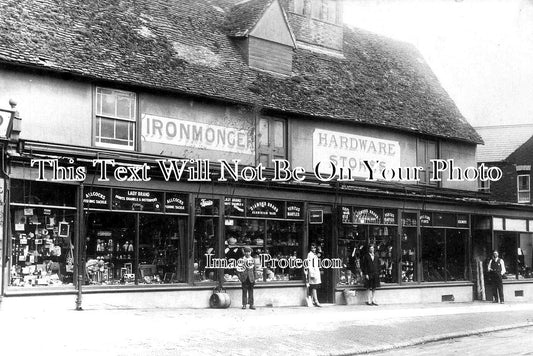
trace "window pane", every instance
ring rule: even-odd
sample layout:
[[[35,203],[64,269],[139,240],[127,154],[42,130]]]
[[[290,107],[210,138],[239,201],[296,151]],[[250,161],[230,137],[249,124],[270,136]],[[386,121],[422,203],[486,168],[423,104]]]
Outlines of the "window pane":
[[[128,285],[133,285],[135,281],[135,273],[136,269],[134,265],[135,247],[135,215],[131,214],[107,213],[92,213],[87,215],[86,259],[86,284],[111,285],[121,284]]]
[[[311,16],[314,18],[320,18],[322,11],[322,2],[320,1],[315,1],[311,2]]]
[[[153,215],[145,215],[141,214],[139,224],[140,229],[139,234],[139,269],[138,284],[164,284],[186,282],[186,256],[184,248],[183,249],[186,233],[186,217],[169,217]]]
[[[381,266],[380,279],[382,283],[397,283],[397,266],[394,262],[396,259],[395,237],[397,236],[397,228],[389,226],[376,226],[371,228],[373,235],[373,239],[375,246],[375,252],[380,261]]]
[[[115,120],[112,119],[98,118],[99,124],[99,129],[100,129],[97,135],[98,136],[102,138],[114,138],[115,136]]]
[[[402,270],[401,274],[402,282],[414,282],[418,281],[416,272],[417,268],[416,243],[417,235],[417,227],[403,227],[403,235],[401,241],[402,256],[401,259]],[[414,217],[416,223],[416,213]]]
[[[217,273],[215,268],[206,268],[208,261],[206,254],[212,257],[210,258],[218,258],[217,250],[218,232],[218,218],[210,218],[198,217],[196,220],[194,235],[194,249],[195,253],[194,262],[194,282],[204,282],[217,281]]]
[[[463,230],[458,230],[446,229],[446,251],[447,281],[458,281],[467,280],[467,255],[466,250],[467,232]]]
[[[304,12],[304,0],[294,0],[294,12],[298,14],[303,14]]]
[[[518,176],[518,183],[519,187],[518,189],[522,191],[525,190],[529,190],[529,176],[525,175],[520,175],[522,176]]]
[[[274,146],[277,148],[281,148],[285,147],[285,140],[284,123],[285,122],[277,120],[273,122],[274,136]]]
[[[436,229],[424,228],[422,230],[422,244],[421,248],[423,269],[423,281],[428,282],[445,281],[445,274],[444,270],[445,254],[444,245],[445,247],[444,229]]]
[[[259,130],[258,134],[259,138],[259,146],[268,146],[269,144],[269,132],[268,127],[269,129],[268,120],[266,119],[260,119],[259,126]]]
[[[129,132],[130,122],[115,120],[116,130],[115,138],[122,140],[126,140],[126,142],[129,138]]]
[[[272,163],[269,159],[269,156],[265,154],[261,154],[259,158],[259,163],[261,163],[264,167],[268,167],[272,165]]]
[[[259,254],[264,253],[265,235],[265,221],[254,219],[228,219],[225,225],[225,236],[226,240],[225,257],[228,260],[233,259],[237,260],[244,256],[243,247],[250,246],[253,250],[251,257],[258,258]],[[226,269],[224,272],[225,281],[232,282],[239,282],[236,269]],[[268,277],[262,269],[256,269],[256,281],[262,281]]]
[[[503,259],[505,264],[508,279],[515,279],[517,271],[517,258],[516,233],[512,232],[495,232],[495,243],[496,249],[499,253],[499,257]]]
[[[519,279],[526,278],[528,279],[533,278],[533,273],[532,269],[533,263],[533,234],[521,233],[519,239],[519,247],[517,251],[518,255],[518,269]]]
[[[74,237],[76,212],[71,210],[64,210],[48,208],[31,208],[13,207],[11,211],[12,219],[12,229],[13,233],[9,243],[11,243],[11,259],[7,261],[10,272],[9,286],[16,287],[48,287],[73,285],[74,257]],[[28,215],[28,210],[31,210],[32,215]],[[18,227],[14,228],[16,223]]]
[[[133,105],[133,101],[130,97],[122,95],[118,95],[117,110],[117,116],[121,118],[130,119],[134,118],[133,117]]]
[[[336,1],[328,1],[328,16],[327,20],[332,23],[336,23],[336,16],[337,12],[336,11],[337,5]]]
[[[303,238],[303,223],[297,222],[275,221],[267,221],[267,231],[266,248],[269,254],[275,259],[288,261],[292,259],[302,259],[306,256],[302,256],[301,242]],[[266,269],[266,279],[278,281],[295,280],[302,280],[302,270],[293,268],[282,268],[277,265]]]
[[[101,106],[101,115],[110,116],[115,116],[116,114],[116,100],[114,95],[110,94],[106,94],[102,93],[101,98],[102,101]]]

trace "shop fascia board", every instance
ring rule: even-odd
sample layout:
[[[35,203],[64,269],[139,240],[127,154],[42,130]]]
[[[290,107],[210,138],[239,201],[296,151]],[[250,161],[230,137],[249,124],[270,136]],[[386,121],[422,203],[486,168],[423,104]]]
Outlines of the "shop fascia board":
[[[445,188],[436,188],[418,185],[409,185],[392,182],[369,182],[362,180],[351,182],[321,182],[312,173],[306,172],[304,182],[271,182],[273,175],[273,169],[266,169],[264,175],[268,182],[234,182],[229,180],[225,182],[216,182],[221,164],[217,162],[211,162],[213,184],[238,184],[244,186],[273,186],[285,189],[315,189],[323,192],[329,190],[336,192],[359,194],[392,196],[410,200],[431,199],[450,201],[472,204],[486,204],[488,200],[482,198],[477,192],[464,191]],[[12,157],[12,161],[23,160],[37,157],[44,158],[60,158],[71,157],[82,163],[88,168],[92,168],[92,159],[114,159],[118,165],[139,164],[146,163],[156,169],[151,172],[157,172],[158,166],[154,161],[158,159],[187,159],[174,157],[109,150],[104,150],[97,148],[68,145],[59,145],[45,142],[33,141],[22,141],[22,155],[18,157]],[[155,178],[163,178],[158,175],[151,175]]]

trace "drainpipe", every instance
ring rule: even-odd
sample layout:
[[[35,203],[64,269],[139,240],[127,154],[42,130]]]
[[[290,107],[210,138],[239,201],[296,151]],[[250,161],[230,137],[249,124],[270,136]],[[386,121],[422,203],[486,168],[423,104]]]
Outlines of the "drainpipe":
[[[84,228],[83,219],[84,214],[83,209],[83,183],[81,183],[78,189],[77,208],[78,216],[77,220],[78,220],[76,232],[77,245],[77,249],[76,260],[80,262],[78,265],[76,270],[77,280],[76,287],[77,285],[77,295],[75,305],[75,310],[82,311],[82,286],[84,281],[85,261],[85,238],[83,232]]]
[[[16,107],[17,103],[10,98],[9,103],[11,110],[2,109],[1,112],[5,112],[9,114],[9,121],[6,132],[6,137],[7,141],[3,142],[1,148],[0,178],[4,180],[1,188],[3,197],[1,202],[3,210],[1,217],[0,218],[4,221],[1,227],[0,248],[0,307],[4,293],[4,288],[6,281],[4,280],[5,274],[5,265],[10,259],[9,249],[7,248],[10,241],[10,230],[8,229],[9,217],[9,208],[6,203],[9,202],[9,190],[4,188],[9,187],[9,176],[6,170],[6,166],[8,151],[8,145],[11,143],[15,143],[17,147],[17,151],[21,151],[21,144],[19,137],[21,130],[21,119]]]

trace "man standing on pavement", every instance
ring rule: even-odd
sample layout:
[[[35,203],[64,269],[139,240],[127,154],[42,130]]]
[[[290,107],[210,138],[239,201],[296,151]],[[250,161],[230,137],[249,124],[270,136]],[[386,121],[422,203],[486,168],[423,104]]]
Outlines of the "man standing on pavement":
[[[498,304],[498,301],[503,304],[504,302],[503,285],[502,280],[502,276],[506,273],[505,264],[503,260],[499,258],[498,251],[494,251],[492,259],[488,262],[488,270],[492,284],[493,290],[493,302]]]
[[[249,309],[255,310],[254,303],[253,289],[255,282],[255,262],[251,255],[252,249],[249,247],[245,247],[244,252],[245,256],[239,260],[239,266],[237,267],[238,277],[242,284],[242,309],[246,309],[246,305],[249,304]]]
[[[361,264],[361,268],[365,279],[364,283],[367,290],[367,300],[366,304],[376,306],[378,305],[375,300],[375,291],[380,285],[380,269],[381,267],[379,259],[374,253],[374,246],[370,245],[368,248],[368,252],[363,256]]]

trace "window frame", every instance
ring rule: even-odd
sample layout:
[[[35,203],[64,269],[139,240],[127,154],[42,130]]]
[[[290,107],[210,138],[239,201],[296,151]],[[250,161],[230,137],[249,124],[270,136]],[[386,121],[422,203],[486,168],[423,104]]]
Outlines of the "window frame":
[[[431,168],[432,166],[430,162],[431,159],[439,159],[440,157],[439,141],[426,138],[417,138],[416,145],[416,160],[417,166],[422,166],[427,174],[424,182],[421,178],[418,182],[419,185],[438,187],[440,186],[439,182],[430,180],[433,172]],[[435,157],[428,158],[428,148],[429,144],[433,144],[435,147]],[[419,161],[420,155],[420,151],[423,147],[424,151],[424,158],[423,162]]]
[[[518,174],[517,177],[517,202],[520,203],[530,203],[531,201],[531,179],[530,174]],[[527,183],[528,189],[526,190],[521,190],[520,187],[520,178],[522,177],[527,177]],[[526,193],[527,191],[528,195],[528,196],[527,200],[521,200],[520,197],[520,193]]]
[[[262,116],[257,117],[256,128],[256,162],[257,164],[261,163],[261,156],[267,155],[268,157],[266,168],[272,168],[273,166],[272,159],[288,159],[288,121],[284,118],[272,116]],[[283,130],[282,138],[283,140],[283,147],[276,147],[276,138],[274,126],[277,122],[281,122]],[[262,120],[266,120],[268,124],[267,128],[268,134],[267,145],[261,145],[261,134],[260,129]]]
[[[135,92],[100,86],[95,86],[94,92],[93,139],[93,145],[97,147],[134,151],[137,149],[138,121],[138,97]],[[102,112],[102,90],[113,92],[112,93],[115,97],[115,115],[107,114]],[[118,110],[118,98],[120,98],[120,94],[131,97],[130,105],[132,104],[133,110],[130,109],[130,118],[121,117],[117,114]],[[102,119],[112,120],[114,129],[114,137],[101,136],[101,131]],[[116,126],[117,122],[128,123],[128,139],[125,140],[116,138]],[[125,141],[125,144],[102,142],[102,139],[112,139]],[[129,135],[131,129],[131,139]]]

